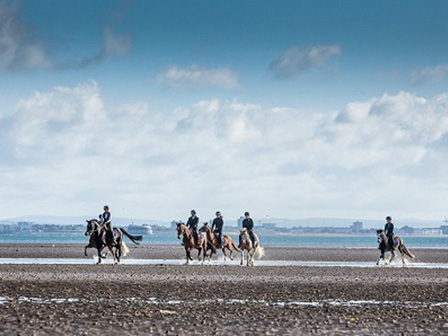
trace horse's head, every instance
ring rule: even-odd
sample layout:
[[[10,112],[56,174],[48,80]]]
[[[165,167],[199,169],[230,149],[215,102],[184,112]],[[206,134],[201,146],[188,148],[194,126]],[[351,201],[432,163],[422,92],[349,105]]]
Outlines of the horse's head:
[[[207,222],[204,222],[203,226],[198,230],[201,232],[210,232],[211,230],[211,229],[208,224]]]
[[[178,222],[180,223],[177,223],[177,235],[178,239],[181,239],[183,234],[184,234],[186,226],[182,223]]]
[[[98,228],[98,224],[97,220],[93,219],[89,220],[86,220],[87,224],[85,235],[88,236],[92,235],[93,232]]]
[[[380,245],[385,239],[385,235],[383,230],[382,229],[378,229],[377,232],[377,240]]]

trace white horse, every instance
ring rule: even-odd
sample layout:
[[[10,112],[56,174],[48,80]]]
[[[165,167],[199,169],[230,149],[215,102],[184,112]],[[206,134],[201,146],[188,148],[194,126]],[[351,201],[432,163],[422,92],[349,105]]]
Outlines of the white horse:
[[[254,255],[256,255],[257,259],[261,259],[264,255],[264,248],[260,246],[258,236],[254,234],[255,238],[255,244],[253,244],[248,232],[246,228],[243,228],[240,232],[239,239],[240,237],[241,259],[240,265],[244,265],[244,255],[246,250],[247,256],[247,266],[254,266]]]

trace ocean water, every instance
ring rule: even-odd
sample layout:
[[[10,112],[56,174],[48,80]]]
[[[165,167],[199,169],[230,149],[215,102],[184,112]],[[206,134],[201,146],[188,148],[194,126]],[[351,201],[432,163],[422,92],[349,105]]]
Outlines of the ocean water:
[[[351,247],[364,248],[374,248],[378,246],[376,236],[313,236],[275,235],[259,234],[262,246],[304,247],[332,247],[347,248]],[[82,232],[58,233],[41,232],[35,233],[23,232],[25,233],[0,233],[0,243],[35,243],[39,244],[84,243],[88,243],[88,238]],[[403,237],[405,244],[409,247],[432,248],[441,248],[448,249],[448,235],[446,236],[439,236],[419,237],[415,236]],[[167,244],[176,245],[180,244],[175,232],[165,232],[152,235],[143,235],[143,244],[148,245]],[[234,240],[238,240],[237,235],[231,235]]]

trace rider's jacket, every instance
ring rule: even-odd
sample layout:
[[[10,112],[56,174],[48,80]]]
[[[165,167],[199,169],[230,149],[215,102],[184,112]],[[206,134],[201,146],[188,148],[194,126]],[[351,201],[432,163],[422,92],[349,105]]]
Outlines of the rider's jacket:
[[[247,229],[248,231],[252,231],[254,227],[254,224],[252,219],[250,218],[246,218],[243,220],[242,227]]]
[[[221,231],[223,227],[224,223],[222,218],[218,218],[218,217],[214,219],[212,225],[212,229],[213,231],[216,227],[216,231],[217,230]]]
[[[109,212],[104,212],[102,216],[103,225],[104,224],[106,224],[111,222],[111,213]]]
[[[386,236],[390,236],[393,235],[394,227],[393,223],[386,223],[385,226],[384,230],[386,235]]]
[[[190,216],[186,224],[186,226],[190,229],[194,231],[197,231],[198,227],[199,218],[196,216]]]

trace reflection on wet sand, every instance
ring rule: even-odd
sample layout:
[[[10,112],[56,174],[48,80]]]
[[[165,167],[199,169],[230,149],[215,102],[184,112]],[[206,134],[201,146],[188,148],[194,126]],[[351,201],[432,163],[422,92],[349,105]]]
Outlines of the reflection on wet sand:
[[[269,260],[260,260],[255,262],[255,266],[272,267],[277,266],[322,267],[351,267],[370,268],[381,267],[372,262],[338,261],[313,261]],[[96,263],[96,259],[54,258],[0,258],[0,264],[7,264],[11,265],[16,264],[29,265],[33,264],[46,265],[86,265]],[[184,265],[186,261],[179,259],[124,259],[121,264],[126,265],[165,265],[169,266]],[[386,266],[381,266],[386,268],[394,267],[421,268],[435,268],[448,269],[448,263],[428,263],[408,262],[405,266],[400,261]],[[239,260],[228,260],[218,259],[207,262],[203,265],[210,265],[217,266],[221,265],[232,266],[239,266]],[[113,260],[105,260],[104,264],[112,264]],[[201,263],[194,261],[189,265],[201,265]]]

